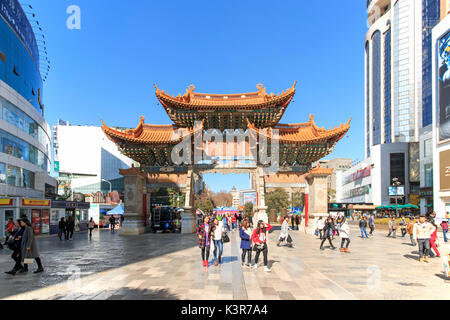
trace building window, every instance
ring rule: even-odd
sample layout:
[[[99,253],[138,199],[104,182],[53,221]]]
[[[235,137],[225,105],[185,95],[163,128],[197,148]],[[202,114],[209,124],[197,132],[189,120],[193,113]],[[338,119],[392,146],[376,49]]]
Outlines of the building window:
[[[425,164],[424,168],[425,174],[425,183],[424,188],[431,187],[433,186],[433,164],[431,163],[429,164]]]
[[[377,145],[381,143],[381,35],[380,31],[376,31],[372,38],[372,90],[373,94],[372,97],[372,103],[373,133],[372,131],[373,139],[373,145]]]
[[[431,157],[432,155],[432,139],[426,139],[428,140],[424,140],[424,157]]]
[[[390,174],[391,180],[390,180],[392,183],[393,178],[398,178],[399,182],[403,185],[405,185],[405,154],[403,153],[393,153],[391,154],[390,155]]]

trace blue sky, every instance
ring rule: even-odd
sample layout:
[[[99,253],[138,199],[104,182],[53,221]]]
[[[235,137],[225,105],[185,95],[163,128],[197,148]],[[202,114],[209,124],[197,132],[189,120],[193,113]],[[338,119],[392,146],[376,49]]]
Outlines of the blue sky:
[[[195,84],[197,92],[214,93],[234,93],[256,91],[256,84],[263,83],[269,92],[279,93],[298,81],[296,96],[282,119],[283,123],[307,122],[309,113],[314,113],[317,125],[329,128],[352,119],[351,130],[328,158],[345,157],[362,160],[364,156],[364,37],[367,29],[365,1],[312,1],[296,0],[264,1],[251,0],[203,1],[167,0],[163,1],[143,0],[28,0],[23,2],[32,4],[38,20],[43,27],[52,68],[44,88],[45,117],[51,126],[60,118],[81,125],[99,125],[102,118],[110,126],[136,127],[140,115],[144,115],[147,123],[158,124],[172,123],[155,98],[153,83],[175,95],[183,93],[190,84]],[[213,190],[248,187],[248,175],[207,175],[207,182]],[[67,7],[74,4],[81,8],[81,30],[70,30],[66,28]]]

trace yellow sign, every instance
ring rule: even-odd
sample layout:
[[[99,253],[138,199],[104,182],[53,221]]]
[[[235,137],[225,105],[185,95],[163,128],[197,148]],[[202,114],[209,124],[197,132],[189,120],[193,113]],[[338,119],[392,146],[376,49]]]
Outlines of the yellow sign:
[[[0,199],[0,206],[11,206],[13,203],[13,199],[9,199],[7,198],[5,199]]]
[[[418,194],[410,194],[410,200],[409,202],[414,205],[419,206],[420,204],[420,199]]]
[[[50,200],[43,200],[27,199],[23,199],[22,201],[22,205],[25,206],[50,206]]]

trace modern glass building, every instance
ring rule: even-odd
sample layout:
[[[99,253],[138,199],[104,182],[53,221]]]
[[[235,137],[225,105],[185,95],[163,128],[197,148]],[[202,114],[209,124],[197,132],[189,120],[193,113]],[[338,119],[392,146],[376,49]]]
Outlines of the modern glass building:
[[[394,168],[386,167],[384,171],[403,175],[399,178],[404,184],[406,193],[404,200],[418,202],[420,181],[426,179],[422,175],[425,163],[420,165],[420,170],[416,165],[421,159],[417,150],[422,150],[424,128],[430,126],[432,119],[432,51],[431,37],[432,30],[447,13],[448,0],[366,0],[369,26],[365,39],[365,109],[366,159],[376,154],[380,162],[373,160],[374,167],[381,166],[381,162],[390,165],[393,153],[399,160],[395,162],[398,167],[403,162],[403,168]],[[384,196],[387,186],[383,185],[380,193]],[[392,145],[386,148],[379,148],[386,144]],[[381,150],[390,154],[379,154]]]
[[[46,200],[46,195],[56,193],[56,180],[50,177],[50,156],[51,142],[50,137],[51,131],[44,117],[43,92],[43,81],[40,71],[40,59],[38,45],[32,26],[20,4],[17,0],[0,0],[0,238],[3,237],[5,222],[10,218],[17,218],[21,215],[27,215],[32,221],[36,233],[48,233],[50,201]]]

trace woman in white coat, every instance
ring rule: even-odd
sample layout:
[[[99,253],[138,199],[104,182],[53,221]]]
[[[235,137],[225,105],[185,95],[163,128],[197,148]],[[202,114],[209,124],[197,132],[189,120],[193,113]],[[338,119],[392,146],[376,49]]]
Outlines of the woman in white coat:
[[[341,245],[340,252],[345,252],[349,253],[350,252],[348,246],[349,248],[350,240],[350,227],[346,219],[344,217],[344,219],[339,230],[339,235],[341,238]],[[345,249],[344,247],[345,245]]]
[[[289,218],[286,215],[283,219],[281,227],[281,232],[279,237],[278,240],[277,246],[280,246],[281,242],[287,241],[289,237],[289,231],[290,229],[288,221]],[[290,242],[288,241],[288,245],[291,246],[292,246],[292,242]]]

